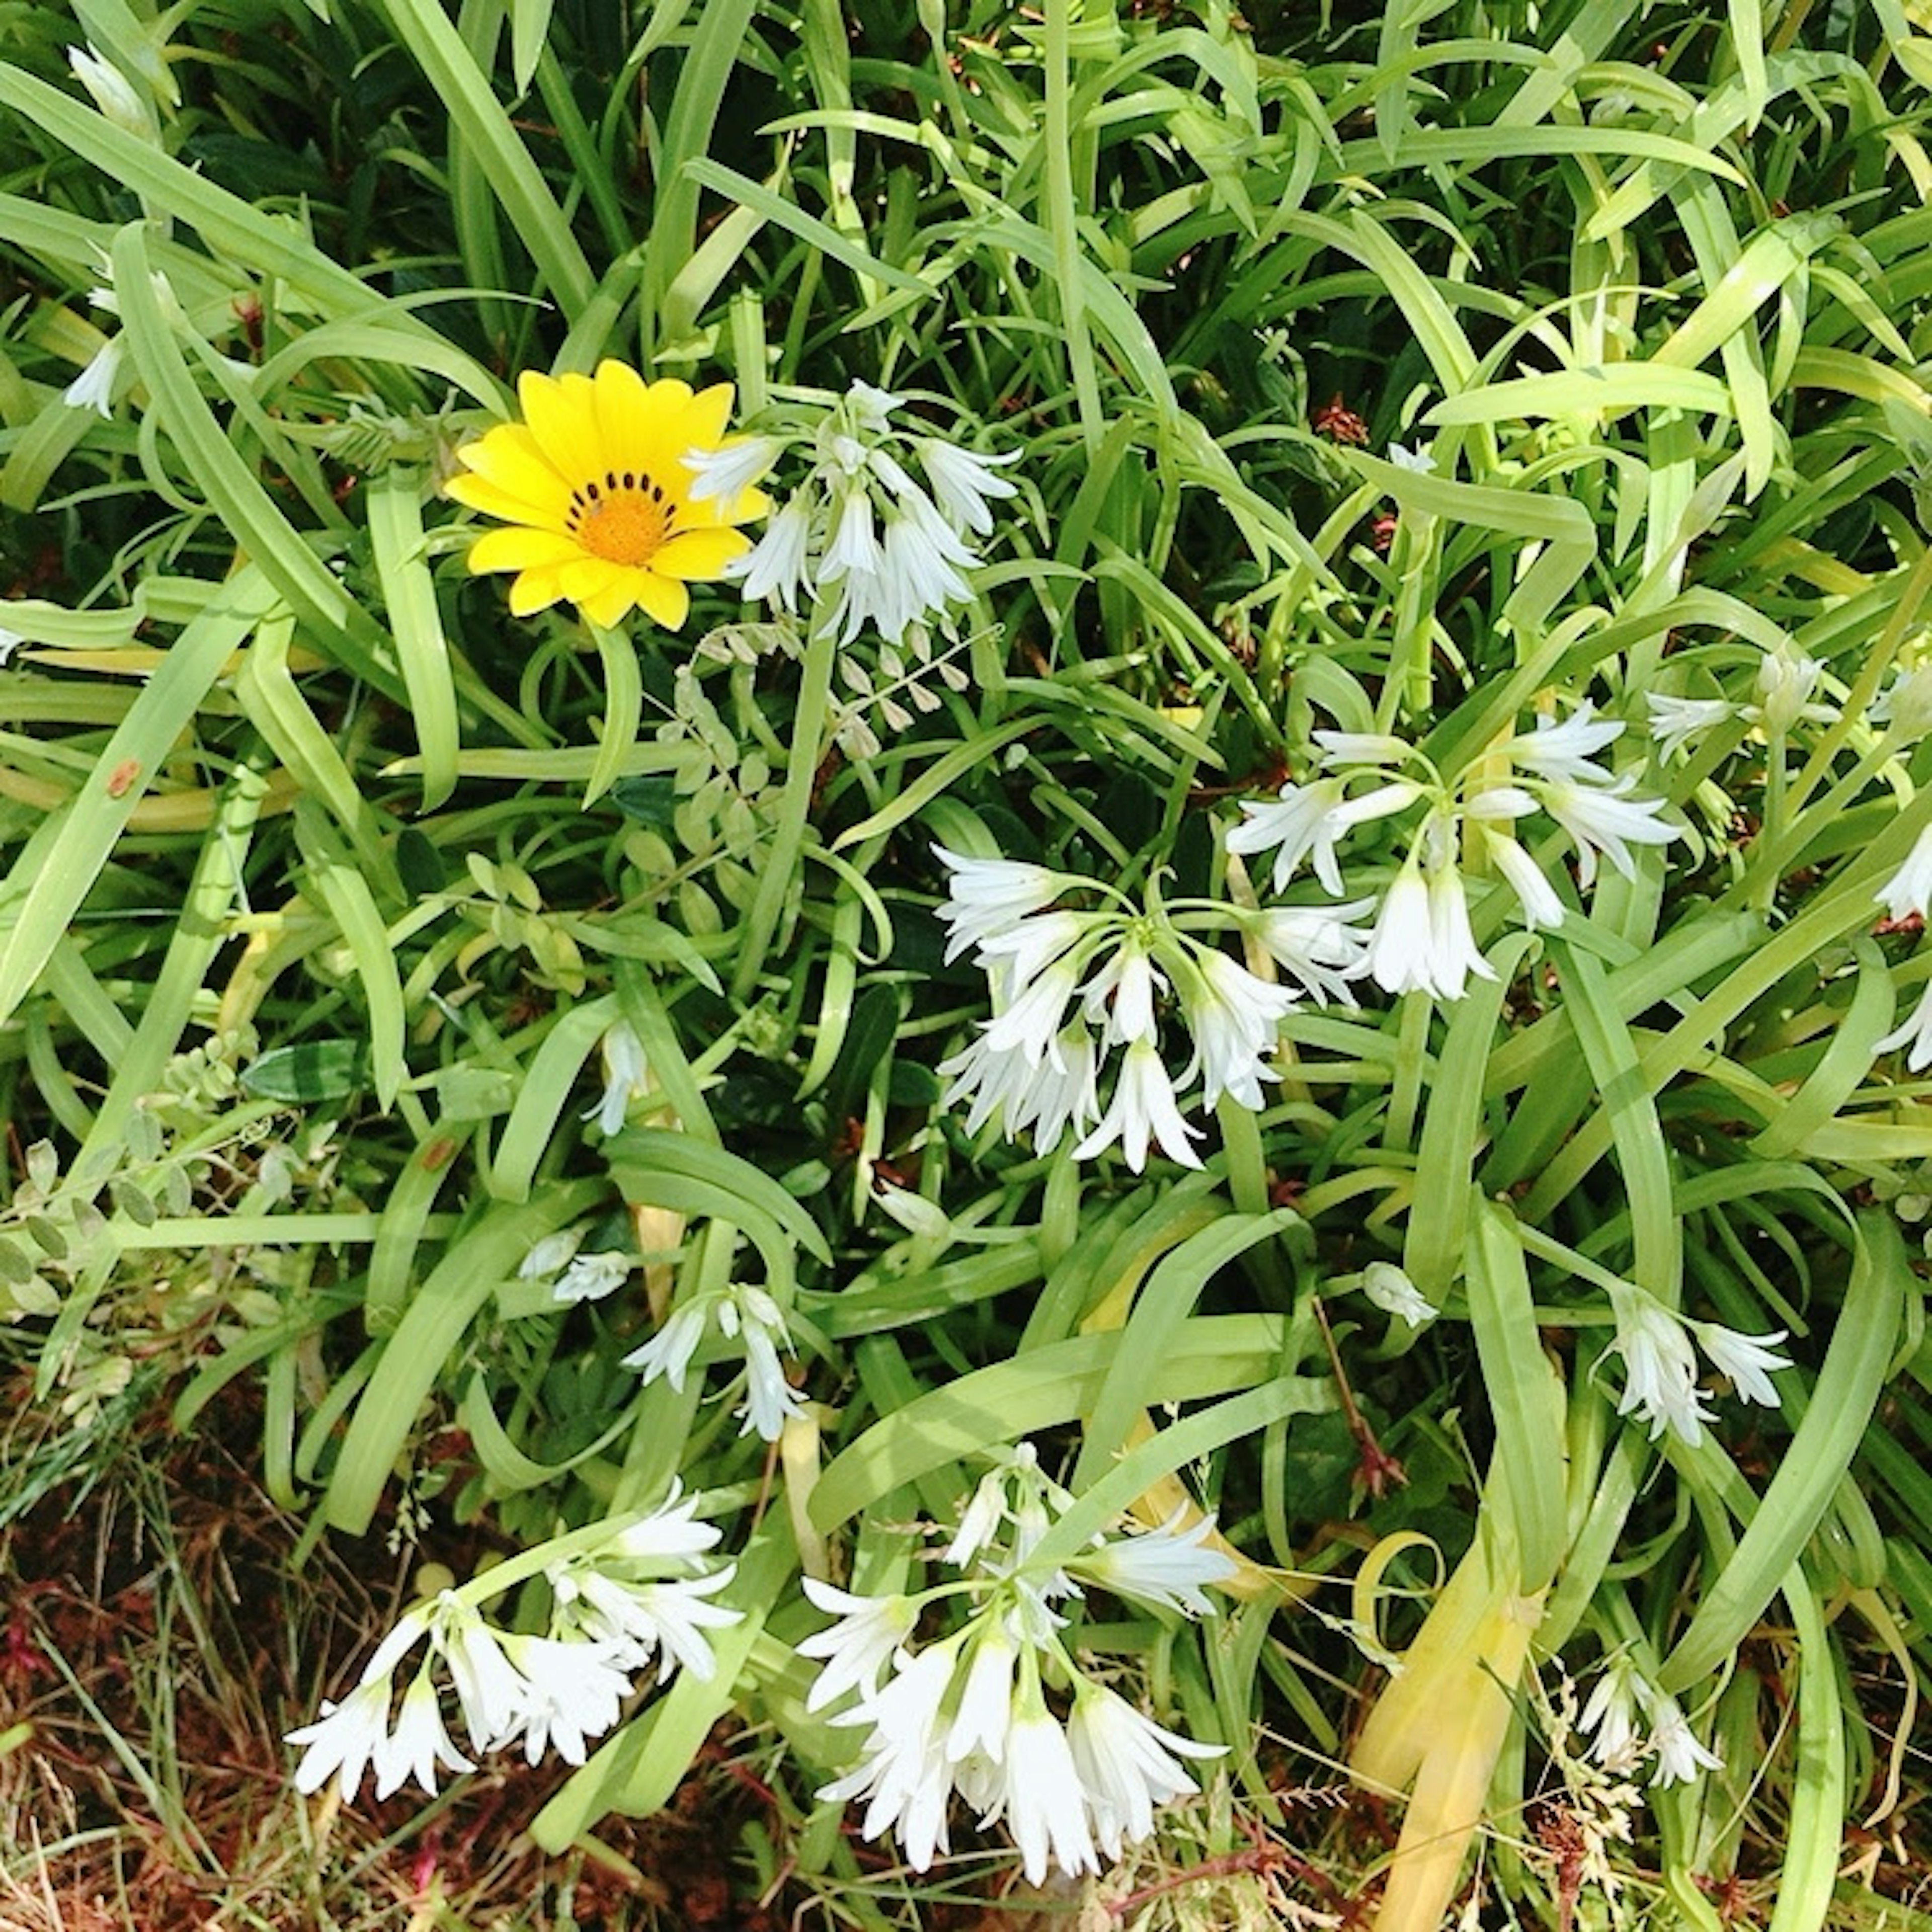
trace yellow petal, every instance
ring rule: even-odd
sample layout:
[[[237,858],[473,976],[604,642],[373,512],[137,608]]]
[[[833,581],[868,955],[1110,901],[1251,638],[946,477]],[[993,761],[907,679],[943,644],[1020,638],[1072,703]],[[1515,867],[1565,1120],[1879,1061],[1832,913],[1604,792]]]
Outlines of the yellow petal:
[[[561,510],[541,509],[476,476],[453,478],[445,486],[445,493],[455,501],[516,526],[561,533],[565,526]]]
[[[652,415],[646,385],[637,371],[618,361],[606,360],[599,364],[595,379],[596,404],[599,429],[606,449],[625,458],[623,466],[634,468],[644,460],[642,452],[651,442]]]
[[[509,608],[512,614],[519,616],[530,616],[556,602],[565,594],[561,584],[561,568],[558,566],[526,570],[513,580],[509,590]]]
[[[582,607],[587,599],[596,598],[619,578],[626,574],[628,567],[593,555],[580,553],[577,558],[558,567],[562,596]]]
[[[470,470],[501,492],[538,509],[555,508],[560,514],[571,487],[547,459],[526,425],[508,424],[494,430],[477,441],[462,446],[456,454]]]
[[[688,530],[672,537],[651,560],[650,569],[672,580],[707,580],[721,577],[728,562],[749,550],[751,540],[736,529],[707,528]]]
[[[518,394],[530,431],[542,452],[571,488],[602,476],[609,466],[598,424],[592,380],[578,374],[555,378],[526,370],[519,380]]]
[[[684,584],[656,574],[652,570],[640,570],[630,573],[634,580],[631,592],[635,602],[655,622],[668,630],[676,631],[682,626],[688,613],[689,596]]]
[[[614,360],[600,364],[596,379],[597,412],[608,468],[645,473],[680,503],[692,478],[678,459],[692,444],[688,421],[693,398],[688,384],[668,377],[646,386],[637,372]]]
[[[472,573],[506,570],[520,571],[562,564],[582,555],[581,547],[568,536],[553,531],[525,526],[515,526],[486,532],[471,546],[467,562]]]
[[[580,613],[588,621],[607,628],[616,626],[636,604],[632,578],[643,573],[625,572],[597,592],[580,596],[576,600]]]
[[[712,386],[696,394],[686,412],[683,428],[691,440],[686,447],[716,447],[722,442],[733,410],[734,398],[734,385],[724,383]]]
[[[678,524],[680,529],[708,530],[730,528],[770,514],[771,502],[762,490],[752,488],[741,493],[734,501],[728,504],[714,496],[697,500],[683,500],[678,505]],[[689,473],[680,467],[680,488],[685,487]]]

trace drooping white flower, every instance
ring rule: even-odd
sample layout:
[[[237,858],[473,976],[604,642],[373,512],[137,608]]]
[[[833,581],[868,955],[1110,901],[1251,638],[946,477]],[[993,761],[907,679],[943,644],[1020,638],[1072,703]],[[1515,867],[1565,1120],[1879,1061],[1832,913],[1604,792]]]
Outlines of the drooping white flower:
[[[598,1104],[584,1115],[584,1119],[596,1118],[604,1136],[609,1138],[622,1130],[631,1100],[644,1096],[650,1091],[650,1076],[639,1037],[628,1021],[620,1020],[604,1032],[601,1045],[606,1078],[604,1090]]]
[[[506,1744],[520,1735],[527,1762],[535,1766],[550,1748],[574,1766],[584,1763],[588,1742],[616,1724],[631,1688],[630,1679],[604,1644],[586,1640],[564,1640],[509,1632],[501,1636],[502,1646],[526,1687],[518,1729],[498,1740]]]
[[[1043,910],[1076,881],[1046,866],[1004,859],[974,859],[935,844],[931,849],[949,871],[948,902],[938,915],[950,931],[945,960],[948,964],[967,950],[992,938],[1010,932],[1028,914]]]
[[[390,1718],[393,1677],[398,1664],[431,1628],[431,1618],[422,1610],[411,1610],[404,1614],[370,1655],[354,1692],[339,1702],[324,1702],[316,1722],[287,1733],[285,1741],[305,1747],[294,1779],[298,1790],[305,1795],[320,1788],[332,1773],[338,1773],[343,1800],[352,1802],[371,1760],[375,1760],[380,1779],[388,1759],[380,1754],[396,1749],[392,1741]]]
[[[1691,1342],[1678,1318],[1648,1295],[1627,1290],[1612,1293],[1617,1330],[1609,1350],[1622,1354],[1624,1363],[1626,1387],[1617,1406],[1619,1414],[1636,1414],[1648,1426],[1653,1442],[1668,1429],[1690,1447],[1700,1442],[1702,1425],[1712,1419],[1705,1391],[1696,1384],[1697,1364]]]
[[[1560,927],[1566,910],[1552,883],[1526,848],[1513,835],[1485,826],[1483,833],[1486,854],[1515,896],[1523,913],[1525,928],[1531,932]]]
[[[1019,1457],[1031,1459],[1024,1467],[1036,1464],[1036,1453],[1028,1442],[1010,1455],[1002,1453],[974,1486],[944,1555],[945,1562],[955,1568],[964,1568],[992,1542],[1010,1517],[1010,1489]]]
[[[694,478],[686,494],[694,501],[719,499],[730,503],[761,479],[782,454],[785,445],[778,438],[764,435],[748,435],[733,438],[716,448],[694,448],[682,453],[679,460]]]
[[[1650,734],[1664,760],[1688,755],[1691,741],[1730,721],[1737,713],[1736,708],[1724,699],[1682,698],[1646,693]]]
[[[1386,450],[1386,459],[1396,468],[1418,473],[1432,473],[1436,467],[1431,447],[1420,445],[1412,449],[1399,442],[1390,442]]]
[[[95,52],[91,44],[86,49],[70,46],[67,50],[70,67],[104,116],[124,131],[146,140],[154,139],[156,130],[152,109],[117,66]]]
[[[880,572],[884,560],[877,538],[874,513],[870,495],[862,489],[848,491],[840,506],[832,535],[818,568],[819,581],[829,584],[854,576],[867,582]]]
[[[1900,921],[1913,914],[1924,920],[1932,904],[1932,826],[1920,832],[1906,858],[1874,895],[1894,921]]]
[[[1180,1761],[1184,1758],[1206,1759],[1222,1754],[1224,1747],[1200,1744],[1160,1726],[1109,1688],[1076,1676],[1067,1736],[1075,1771],[1088,1804],[1098,1847],[1111,1859],[1120,1857],[1124,1844],[1142,1842],[1152,1834],[1155,1808],[1198,1792],[1198,1786]]]
[[[1010,498],[1017,494],[1016,484],[997,473],[998,468],[1018,460],[1019,451],[992,457],[963,449],[934,436],[916,439],[914,446],[940,508],[957,528],[982,536],[991,532],[994,521],[988,500]]]
[[[1780,644],[1765,655],[1756,676],[1758,717],[1766,731],[1783,734],[1802,720],[1828,722],[1834,714],[1828,706],[1813,703],[1813,697],[1823,672],[1821,664]]]
[[[848,404],[856,425],[874,434],[884,432],[890,428],[890,416],[904,406],[905,398],[855,377],[848,386]]]
[[[1036,1680],[1008,1730],[1006,1750],[982,1824],[1004,1816],[1030,1883],[1042,1882],[1050,1862],[1069,1877],[1099,1870],[1099,1859],[1088,1819],[1084,1786],[1075,1763],[1065,1730],[1043,1702]]]
[[[1340,897],[1344,890],[1336,853],[1336,842],[1348,827],[1336,817],[1346,802],[1346,778],[1329,776],[1305,784],[1286,782],[1273,802],[1241,801],[1244,822],[1227,832],[1226,842],[1228,851],[1244,855],[1275,850],[1272,881],[1276,891],[1284,890],[1304,857],[1311,856],[1318,879],[1332,895]]]
[[[1091,1132],[1072,1150],[1075,1160],[1088,1160],[1119,1141],[1130,1168],[1136,1174],[1144,1170],[1150,1142],[1179,1164],[1198,1168],[1202,1162],[1188,1142],[1202,1137],[1201,1131],[1190,1126],[1179,1111],[1174,1084],[1156,1046],[1144,1039],[1127,1046],[1120,1064],[1112,1099]]]
[[[1932,730],[1932,660],[1908,668],[1899,668],[1889,686],[1869,708],[1867,716],[1871,722],[1884,725],[1894,740],[1907,743],[1917,742]]]
[[[1281,1020],[1294,1006],[1294,994],[1261,980],[1217,950],[1202,949],[1194,956],[1196,973],[1180,982],[1183,1010],[1193,1042],[1203,1084],[1202,1102],[1211,1108],[1224,1091],[1243,1106],[1258,1112],[1265,1105],[1262,1081],[1277,1078],[1265,1058],[1273,1049]]]
[[[607,1297],[623,1285],[636,1265],[632,1258],[622,1252],[612,1250],[577,1255],[553,1285],[552,1299],[560,1304],[573,1304]]]
[[[1370,974],[1387,992],[1397,995],[1414,992],[1437,992],[1429,888],[1412,855],[1384,895],[1370,939],[1366,961]]]
[[[833,1721],[872,1726],[855,1768],[818,1790],[820,1799],[836,1802],[862,1796],[868,1801],[860,1829],[868,1841],[893,1831],[912,1869],[922,1872],[928,1868],[936,1851],[947,1846],[946,1807],[953,1786],[951,1768],[943,1748],[942,1708],[952,1682],[959,1645],[957,1640],[934,1644],[909,1659],[902,1654],[894,1676],[880,1690]]]
[[[696,1518],[698,1497],[683,1496],[675,1482],[664,1499],[648,1514],[619,1531],[610,1546],[614,1554],[626,1560],[640,1562],[676,1563],[692,1559],[714,1548],[722,1538],[718,1526]]]
[[[806,502],[794,496],[771,516],[759,538],[749,551],[727,565],[725,574],[739,581],[742,594],[747,601],[775,604],[795,615],[807,578],[808,547],[812,532],[812,514]]]
[[[295,1788],[305,1796],[320,1789],[332,1774],[338,1774],[342,1801],[353,1802],[369,1765],[388,1744],[392,1686],[387,1676],[365,1681],[339,1703],[325,1700],[316,1721],[286,1733],[285,1742],[304,1748],[294,1775]]]
[[[1913,1010],[1900,1026],[1874,1042],[1874,1055],[1905,1048],[1907,1069],[1916,1074],[1932,1063],[1932,982],[1928,982]]]
[[[474,1749],[484,1753],[521,1733],[531,1693],[526,1681],[506,1655],[498,1633],[452,1591],[444,1591],[438,1598],[431,1634],[434,1644],[448,1667],[465,1726]]]
[[[105,420],[112,418],[114,394],[124,355],[122,340],[118,335],[106,340],[64,390],[62,399],[68,407],[93,410]]]
[[[518,1277],[522,1280],[535,1280],[557,1272],[573,1258],[588,1229],[580,1225],[556,1231],[534,1243],[518,1268]]]
[[[0,626],[0,668],[4,668],[14,653],[26,640],[22,634]]]
[[[656,1658],[660,1684],[682,1667],[703,1682],[716,1673],[716,1663],[706,1630],[730,1628],[743,1620],[742,1611],[706,1600],[729,1585],[736,1573],[733,1564],[694,1576],[639,1581],[620,1580],[591,1564],[574,1564],[550,1578],[561,1600],[567,1594],[576,1604],[575,1624],[584,1636],[602,1646],[614,1664],[626,1670],[643,1667]]]
[[[1340,771],[1400,766],[1410,757],[1414,748],[1406,740],[1389,734],[1352,732],[1322,728],[1311,734],[1313,741],[1320,748],[1319,761],[1325,770]]]
[[[387,1798],[412,1777],[427,1795],[436,1793],[439,1768],[464,1774],[476,1767],[455,1748],[442,1720],[439,1691],[428,1669],[420,1671],[403,1697],[394,1731],[377,1744],[374,1755],[377,1802]]]
[[[739,1412],[745,1417],[744,1433],[755,1430],[766,1442],[778,1440],[787,1420],[804,1412],[805,1398],[789,1384],[778,1351],[792,1349],[789,1328],[782,1311],[766,1291],[754,1285],[734,1284],[718,1305],[718,1324],[725,1336],[742,1340],[748,1377],[746,1402]]]
[[[1753,1336],[1714,1322],[1691,1321],[1688,1324],[1712,1364],[1732,1384],[1736,1394],[1744,1400],[1772,1408],[1780,1406],[1778,1390],[1768,1378],[1771,1372],[1791,1367],[1790,1359],[1776,1352],[1775,1345],[1786,1339],[1786,1331],[1780,1330]]]
[[[990,935],[980,942],[977,962],[987,971],[998,1003],[1010,1004],[1048,966],[1066,955],[1090,931],[1091,916],[1070,910],[1046,910],[1025,917],[1007,930]]]
[[[997,1113],[1003,1116],[1003,1131],[1012,1139],[1030,1130],[1042,1153],[1054,1148],[1069,1124],[1082,1131],[1100,1117],[1096,1092],[1097,1064],[1092,1038],[1078,1022],[1060,1032],[1036,1066],[1018,1049],[1000,1052],[991,1048],[984,1034],[940,1064],[938,1072],[951,1082],[943,1097],[946,1106],[969,1102],[966,1130],[974,1134]]]
[[[1628,797],[1635,782],[1634,775],[1628,773],[1610,784],[1586,784],[1562,778],[1552,779],[1541,788],[1541,800],[1544,810],[1568,832],[1577,846],[1579,878],[1586,887],[1595,880],[1598,855],[1601,853],[1627,878],[1635,878],[1635,867],[1628,848],[1633,844],[1660,847],[1682,836],[1677,828],[1658,822],[1658,815],[1666,808],[1662,800]]]
[[[1272,958],[1321,1004],[1335,1003],[1353,1007],[1357,1004],[1348,982],[1365,974],[1370,934],[1354,923],[1372,910],[1375,902],[1364,898],[1331,908],[1275,907],[1250,916],[1246,922]]]
[[[1103,964],[1084,988],[1082,1011],[1088,1022],[1103,1027],[1103,1042],[1109,1046],[1154,1041],[1157,1036],[1155,1001],[1168,983],[1155,965],[1146,940],[1132,932]]]
[[[1486,830],[1504,825],[1536,812],[1537,800],[1520,784],[1495,784],[1486,786],[1466,799],[1460,813],[1464,820],[1477,821]]]
[[[822,1666],[806,1696],[806,1708],[814,1712],[835,1702],[848,1690],[856,1689],[866,1701],[877,1695],[880,1674],[914,1628],[920,1612],[916,1600],[899,1594],[870,1598],[848,1592],[808,1576],[802,1581],[803,1591],[814,1606],[838,1621],[805,1639],[796,1646],[799,1655],[823,1660]]]
[[[1208,1546],[1215,1526],[1213,1515],[1202,1515],[1184,1529],[1188,1511],[1185,1505],[1177,1508],[1159,1528],[1112,1537],[1069,1559],[1066,1568],[1072,1576],[1125,1598],[1197,1618],[1213,1614],[1216,1606],[1204,1593],[1203,1586],[1220,1584],[1235,1574],[1238,1566],[1225,1551]]]
[[[1469,920],[1466,886],[1461,872],[1453,862],[1442,862],[1430,869],[1426,882],[1430,938],[1430,972],[1439,997],[1451,1001],[1462,998],[1468,977],[1492,980],[1497,976],[1475,944]]]
[[[1585,1705],[1579,1723],[1585,1734],[1594,1733],[1590,1755],[1607,1769],[1620,1773],[1633,1768],[1642,1756],[1643,1742],[1637,1724],[1636,1686],[1634,1673],[1625,1658],[1618,1655],[1608,1662]]]
[[[681,1394],[690,1364],[708,1327],[710,1310],[707,1300],[697,1297],[680,1303],[652,1337],[622,1358],[622,1366],[638,1371],[646,1384],[662,1376],[674,1390]]]
[[[956,1764],[977,1753],[995,1766],[1004,1762],[1013,1720],[1014,1676],[1020,1649],[997,1616],[980,1621],[970,1639],[970,1658],[953,1719],[945,1739],[944,1749],[948,1760]]]
[[[960,548],[950,528],[921,494],[907,507],[888,513],[882,554],[881,590],[871,608],[872,622],[888,643],[898,645],[913,624],[931,618],[942,618],[955,607],[970,602],[973,592],[952,552]]]
[[[1626,727],[1620,722],[1596,718],[1592,703],[1586,699],[1560,723],[1546,714],[1539,716],[1532,732],[1514,735],[1502,748],[1514,767],[1544,777],[1596,785],[1607,782],[1610,775],[1593,762],[1596,754],[1622,736]]]
[[[1657,1758],[1651,1781],[1659,1787],[1693,1780],[1702,1772],[1722,1770],[1724,1759],[1698,1741],[1676,1698],[1652,1684],[1640,1686],[1652,1724],[1649,1744]]]
[[[1414,1329],[1435,1318],[1440,1311],[1420,1294],[1409,1276],[1400,1266],[1378,1259],[1368,1263],[1362,1271],[1361,1288],[1372,1305],[1388,1313],[1400,1318]]]
[[[990,1052],[998,1053],[1018,1052],[1030,1066],[1037,1066],[1052,1053],[1061,1031],[1066,1006],[1078,988],[1078,969],[1063,958],[1043,969],[1007,1007],[995,1014],[982,1036]]]

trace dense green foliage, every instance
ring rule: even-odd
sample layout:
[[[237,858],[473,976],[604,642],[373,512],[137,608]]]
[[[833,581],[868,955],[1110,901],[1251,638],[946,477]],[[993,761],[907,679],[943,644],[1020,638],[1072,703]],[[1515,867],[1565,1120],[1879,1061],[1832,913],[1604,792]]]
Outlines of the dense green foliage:
[[[685,1677],[614,1733],[541,1817],[561,1845],[665,1801],[728,1713],[768,1727],[805,1882],[877,1919],[840,1805],[812,1797],[853,1738],[807,1708],[797,1575],[920,1587],[920,1522],[956,1521],[987,1452],[1028,1438],[1080,1500],[1083,1533],[1189,1490],[1246,1561],[1220,1618],[1086,1608],[1080,1641],[1149,1688],[1168,1721],[1228,1745],[1186,1856],[1312,1829],[1271,1788],[1340,1768],[1415,1792],[1402,1856],[1364,1855],[1385,1932],[1429,1932],[1469,1879],[1479,1816],[1484,1921],[1706,1928],[1733,1879],[1791,1932],[1831,1908],[1847,1820],[1897,1805],[1918,1684],[1932,1666],[1932,1345],[1924,1336],[1931,1086],[1880,1046],[1932,969],[1880,897],[1932,818],[1910,674],[1931,661],[1932,46],[1892,5],[1399,8],[100,0],[0,14],[0,1101],[17,1159],[0,1218],[10,1358],[36,1364],[37,1396],[70,1419],[0,1496],[0,1520],[89,1460],[164,1395],[188,1430],[236,1382],[260,1392],[262,1480],[334,1536],[486,1516],[514,1544],[644,1508],[680,1479],[740,1566],[721,1669]],[[1585,700],[1628,728],[1602,756],[1669,824],[1594,878],[1560,823],[1526,840],[1562,916],[1531,934],[1472,830],[1462,863],[1493,976],[1457,1000],[1366,980],[1281,1022],[1277,1085],[1197,1121],[1204,1168],[1095,1159],[968,1130],[938,1066],[992,1011],[971,959],[946,957],[937,843],[1039,862],[1126,892],[1252,910],[1267,861],[1230,858],[1237,804],[1316,770],[1312,732],[1336,727],[1417,746],[1445,786],[1510,781],[1508,739]],[[514,415],[519,371],[598,366],[736,386],[737,422],[812,415],[857,380],[908,398],[927,433],[1015,460],[955,646],[832,652],[703,583],[674,633],[511,615],[500,580],[464,568],[477,520],[442,494],[458,447]],[[1609,1351],[1624,1285],[1748,1334],[1786,1330],[1775,1405],[1652,1438]],[[785,1310],[809,1406],[776,1455],[720,1401],[744,1351],[712,1333],[681,1390],[622,1360],[681,1302],[754,1280]],[[1679,1699],[1720,1768],[1639,1794],[1586,1755],[1576,1724],[1606,1658]],[[562,1229],[638,1266],[615,1296],[560,1307],[519,1265]],[[614,1135],[594,1124],[600,1042],[626,1022],[648,1081]],[[1358,826],[1348,883],[1393,887],[1415,814]],[[1397,1262],[1440,1318],[1385,1316],[1359,1292],[1371,1262]],[[1666,757],[1650,697],[1723,701]],[[113,64],[115,116],[69,70],[70,41]],[[1354,1706],[1390,1651],[1414,1646],[1364,1734]],[[1541,1829],[1560,1814],[1621,1883]],[[1889,1674],[1868,1718],[1848,1659]],[[91,364],[107,413],[63,398]]]

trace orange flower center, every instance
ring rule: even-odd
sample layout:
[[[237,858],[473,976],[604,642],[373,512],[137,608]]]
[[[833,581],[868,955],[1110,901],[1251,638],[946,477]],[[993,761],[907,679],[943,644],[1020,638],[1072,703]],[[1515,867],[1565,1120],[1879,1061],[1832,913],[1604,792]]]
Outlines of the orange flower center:
[[[574,490],[566,520],[567,532],[590,554],[614,564],[633,568],[647,566],[674,532],[677,508],[661,486],[644,473],[610,472]]]

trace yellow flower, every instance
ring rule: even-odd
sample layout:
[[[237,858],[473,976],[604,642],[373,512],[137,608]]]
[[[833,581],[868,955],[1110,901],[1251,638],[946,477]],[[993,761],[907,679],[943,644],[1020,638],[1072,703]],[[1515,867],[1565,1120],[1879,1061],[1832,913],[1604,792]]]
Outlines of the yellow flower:
[[[607,359],[592,376],[524,373],[518,386],[525,422],[496,427],[455,453],[470,472],[447,484],[452,498],[511,526],[482,535],[468,554],[471,572],[515,571],[508,597],[512,613],[524,616],[568,598],[592,622],[613,626],[634,607],[668,629],[680,627],[688,610],[688,582],[717,579],[751,544],[736,525],[765,513],[767,502],[756,490],[743,490],[732,503],[690,497],[694,474],[682,460],[690,452],[721,448],[734,394],[729,383],[694,392],[681,380],[646,382],[630,367]]]

